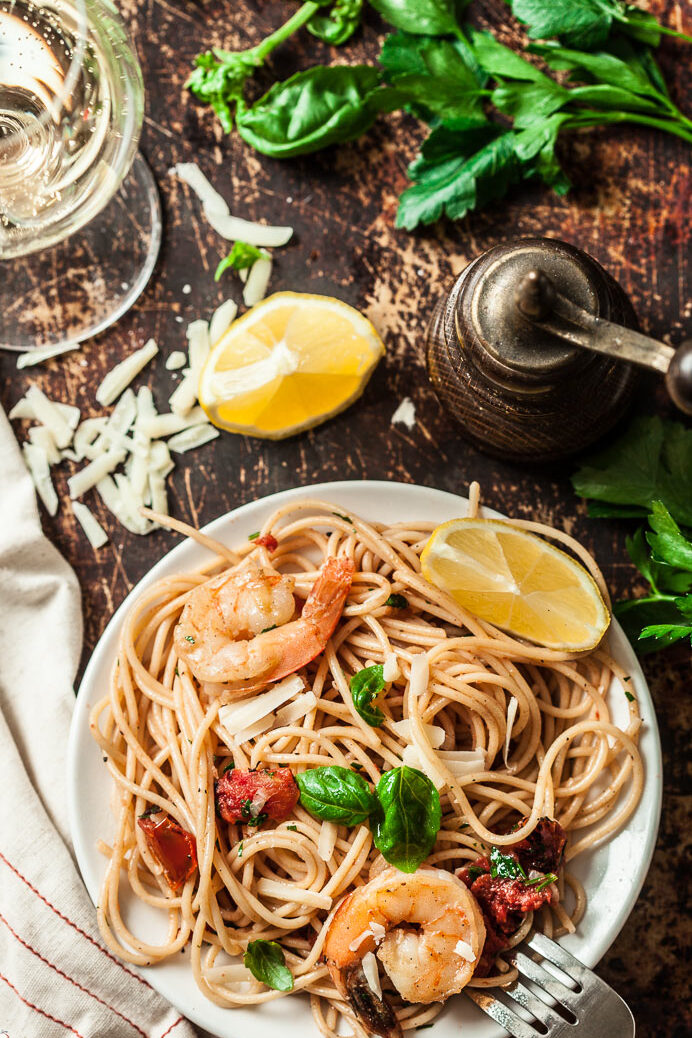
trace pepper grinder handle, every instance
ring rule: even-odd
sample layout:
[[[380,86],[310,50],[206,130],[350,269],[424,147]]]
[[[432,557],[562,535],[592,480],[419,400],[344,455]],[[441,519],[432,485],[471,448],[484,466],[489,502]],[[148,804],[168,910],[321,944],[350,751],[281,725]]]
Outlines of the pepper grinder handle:
[[[673,403],[685,414],[692,415],[692,339],[686,340],[676,349],[627,327],[594,316],[559,292],[550,276],[543,270],[537,268],[528,272],[522,279],[516,291],[515,301],[517,308],[524,318],[566,341],[590,350],[655,370],[665,375],[666,388]]]

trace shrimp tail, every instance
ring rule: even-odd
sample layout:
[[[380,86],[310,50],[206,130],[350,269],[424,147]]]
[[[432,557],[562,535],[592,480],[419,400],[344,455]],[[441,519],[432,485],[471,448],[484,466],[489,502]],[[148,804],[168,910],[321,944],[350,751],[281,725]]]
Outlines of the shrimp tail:
[[[403,1038],[401,1027],[391,1006],[387,1000],[373,991],[368,982],[362,964],[362,960],[356,960],[343,971],[343,982],[347,998],[357,1017],[363,1022],[370,1033],[385,1038]]]

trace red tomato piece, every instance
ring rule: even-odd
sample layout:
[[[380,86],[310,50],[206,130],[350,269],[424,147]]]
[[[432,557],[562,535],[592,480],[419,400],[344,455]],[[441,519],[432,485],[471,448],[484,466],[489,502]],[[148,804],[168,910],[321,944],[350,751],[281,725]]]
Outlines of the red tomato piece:
[[[289,768],[278,768],[274,770],[260,770],[234,769],[225,772],[216,784],[216,802],[219,813],[229,823],[243,822],[250,826],[259,826],[267,819],[282,821],[290,816],[299,798],[299,789]]]
[[[255,539],[255,545],[265,547],[269,553],[273,553],[278,548],[278,541],[271,535],[266,535]]]
[[[195,837],[162,811],[138,817],[138,824],[144,833],[149,849],[154,857],[162,867],[167,881],[173,890],[179,890],[198,866]]]

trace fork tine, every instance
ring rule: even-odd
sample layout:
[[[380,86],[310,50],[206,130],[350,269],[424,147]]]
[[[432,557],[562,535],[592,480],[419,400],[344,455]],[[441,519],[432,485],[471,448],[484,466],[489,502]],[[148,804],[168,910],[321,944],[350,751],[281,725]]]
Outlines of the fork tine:
[[[514,1038],[537,1038],[538,1032],[532,1025],[526,1022],[514,1012],[493,996],[481,989],[471,989],[467,987],[464,992],[478,1007],[499,1024]]]
[[[505,990],[506,995],[515,1001],[533,1015],[538,1021],[551,1028],[556,1028],[560,1025],[565,1026],[565,1019],[528,988],[520,982],[515,982]]]
[[[538,932],[534,932],[524,943],[533,950],[561,969],[569,976],[580,983],[587,981],[595,975],[577,959],[555,942]]]
[[[545,970],[542,966],[517,948],[506,955],[506,960],[516,967],[520,974],[537,984],[554,999],[576,1012],[579,1007],[579,993],[572,990]]]

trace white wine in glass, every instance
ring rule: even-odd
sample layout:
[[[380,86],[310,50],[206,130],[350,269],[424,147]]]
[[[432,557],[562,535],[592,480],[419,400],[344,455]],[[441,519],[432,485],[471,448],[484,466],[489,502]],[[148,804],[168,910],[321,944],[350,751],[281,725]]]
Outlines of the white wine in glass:
[[[0,346],[17,349],[80,341],[108,326],[130,307],[145,285],[156,261],[161,235],[160,205],[153,176],[136,149],[144,110],[144,87],[137,57],[116,8],[109,0],[0,0]]]

